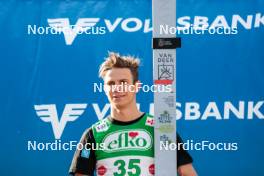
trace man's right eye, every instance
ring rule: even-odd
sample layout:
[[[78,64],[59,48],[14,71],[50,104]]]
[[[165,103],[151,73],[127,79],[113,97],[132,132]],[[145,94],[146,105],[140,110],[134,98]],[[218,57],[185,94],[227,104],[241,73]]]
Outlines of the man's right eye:
[[[111,86],[116,84],[113,82],[109,82],[108,81],[107,85]]]

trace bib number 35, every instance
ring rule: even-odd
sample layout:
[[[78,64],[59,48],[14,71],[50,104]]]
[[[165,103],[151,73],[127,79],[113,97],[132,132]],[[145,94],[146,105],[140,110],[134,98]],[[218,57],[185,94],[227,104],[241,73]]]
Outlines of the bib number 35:
[[[130,159],[127,164],[124,160],[116,160],[113,165],[118,167],[118,171],[116,172],[114,172],[114,176],[126,176],[124,175],[133,176],[140,176],[141,172],[140,165],[139,167],[140,161],[139,159]]]

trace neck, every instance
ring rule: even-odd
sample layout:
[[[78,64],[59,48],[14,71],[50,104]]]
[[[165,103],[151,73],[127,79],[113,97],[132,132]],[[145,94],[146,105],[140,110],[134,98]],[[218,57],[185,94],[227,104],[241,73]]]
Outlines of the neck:
[[[130,106],[128,106],[124,108],[119,108],[112,106],[111,107],[111,114],[112,118],[114,118],[116,120],[125,122],[127,121],[131,121],[136,119],[142,115],[143,113],[139,111],[136,105],[136,103],[135,103]]]

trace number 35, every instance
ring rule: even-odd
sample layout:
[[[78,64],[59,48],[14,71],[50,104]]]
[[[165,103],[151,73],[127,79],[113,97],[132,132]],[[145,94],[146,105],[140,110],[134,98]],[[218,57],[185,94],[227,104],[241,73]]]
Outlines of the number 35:
[[[128,165],[128,169],[127,171],[125,167],[126,165],[126,164],[124,160],[117,160],[114,162],[114,166],[118,166],[118,172],[114,172],[114,176],[125,176],[127,172],[128,176],[139,176],[141,172],[140,165],[139,167],[140,161],[139,159],[130,159]]]

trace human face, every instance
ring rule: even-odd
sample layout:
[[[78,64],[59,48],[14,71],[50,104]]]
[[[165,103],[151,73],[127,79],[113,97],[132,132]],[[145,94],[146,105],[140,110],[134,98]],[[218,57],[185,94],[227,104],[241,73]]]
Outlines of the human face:
[[[124,108],[128,107],[134,103],[136,103],[135,98],[137,88],[137,84],[133,82],[133,77],[131,71],[127,68],[113,68],[110,70],[106,71],[104,78],[104,84],[107,88],[105,91],[109,101],[110,102],[112,106],[114,106],[118,108]],[[128,88],[130,87],[131,89]]]

